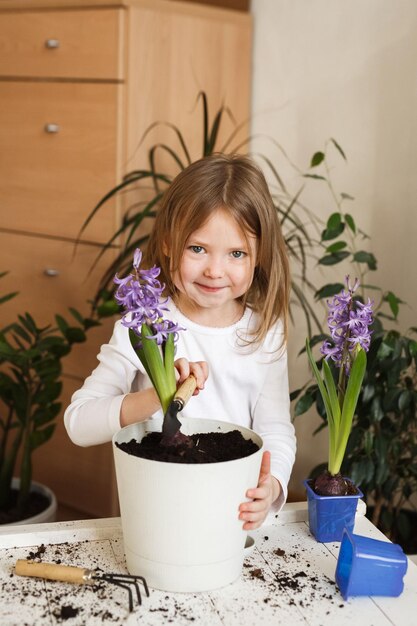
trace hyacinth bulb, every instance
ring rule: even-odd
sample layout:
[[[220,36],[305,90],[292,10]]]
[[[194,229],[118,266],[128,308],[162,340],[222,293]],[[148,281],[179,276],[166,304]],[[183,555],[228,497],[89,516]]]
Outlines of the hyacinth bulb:
[[[356,489],[350,480],[346,479],[339,473],[335,475],[330,474],[326,469],[313,481],[312,487],[316,493],[321,496],[340,496],[353,495],[356,493]]]

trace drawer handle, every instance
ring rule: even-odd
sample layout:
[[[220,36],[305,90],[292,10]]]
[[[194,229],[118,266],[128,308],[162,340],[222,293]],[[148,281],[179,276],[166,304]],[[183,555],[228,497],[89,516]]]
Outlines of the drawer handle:
[[[45,41],[45,47],[49,49],[56,49],[60,47],[60,43],[59,40],[51,38]]]
[[[44,271],[44,275],[50,277],[55,277],[60,275],[60,271],[56,269],[50,268],[46,268]]]
[[[45,132],[50,133],[52,134],[57,133],[60,131],[60,126],[57,124],[49,123],[45,125]]]

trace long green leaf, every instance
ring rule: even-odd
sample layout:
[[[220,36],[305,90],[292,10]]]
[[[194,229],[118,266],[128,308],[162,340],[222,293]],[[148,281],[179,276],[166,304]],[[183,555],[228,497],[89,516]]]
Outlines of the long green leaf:
[[[164,365],[167,381],[170,387],[175,394],[176,387],[176,383],[174,363],[175,351],[174,335],[171,333],[165,343],[164,348]]]
[[[202,156],[209,154],[208,150],[209,142],[209,126],[208,105],[207,96],[205,92],[201,91],[197,97],[197,102],[200,98],[202,99],[203,113],[203,147]]]
[[[210,134],[208,144],[208,154],[212,154],[215,148],[217,140],[223,114],[226,110],[223,104],[218,111],[215,117]]]
[[[308,357],[320,391],[324,404],[327,416],[329,424],[332,420],[332,412],[329,396],[313,356],[311,350],[308,338],[306,341],[306,349]]]
[[[338,399],[337,389],[329,366],[325,358],[322,365],[323,369],[324,380],[329,397],[329,401],[331,406],[332,419],[328,420],[329,436],[329,471],[333,473],[332,469],[334,458],[336,451],[336,447],[340,426],[341,411]]]
[[[18,295],[19,292],[15,291],[17,292],[12,292],[1,297],[0,298],[0,304],[4,303]]]
[[[145,356],[147,365],[149,369],[151,380],[159,396],[164,413],[165,413],[170,403],[175,392],[175,388],[172,390],[167,379],[159,347],[153,339],[150,339],[152,332],[145,323],[143,324],[141,329],[142,337],[142,349]]]
[[[191,158],[185,141],[183,136],[181,132],[177,126],[171,123],[162,121],[156,121],[148,126],[141,138],[137,147],[138,148],[141,146],[144,140],[150,133],[154,128],[164,126],[174,131],[179,141],[182,148],[188,164],[191,164]]]
[[[341,425],[337,443],[337,447],[335,459],[335,470],[336,474],[340,470],[351,429],[354,414],[356,409],[357,403],[366,369],[367,360],[365,351],[360,347],[351,369],[343,403],[341,419]]]
[[[126,187],[131,185],[134,183],[144,179],[153,178],[157,177],[157,179],[169,183],[165,175],[155,174],[147,170],[138,170],[131,173],[124,181],[113,188],[102,198],[90,213],[82,225],[76,239],[76,246],[80,241],[83,233],[93,218],[99,210],[105,203],[119,192]]]

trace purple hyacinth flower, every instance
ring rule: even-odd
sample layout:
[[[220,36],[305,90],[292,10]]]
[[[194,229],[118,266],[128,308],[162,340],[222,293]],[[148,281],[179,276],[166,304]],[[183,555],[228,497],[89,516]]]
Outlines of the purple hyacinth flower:
[[[178,331],[183,329],[177,324],[164,318],[164,314],[168,310],[166,306],[167,299],[163,298],[164,285],[158,279],[161,269],[155,266],[147,270],[140,269],[140,264],[142,260],[142,252],[136,248],[134,255],[133,264],[134,272],[123,279],[115,275],[114,282],[118,287],[115,294],[115,300],[124,308],[124,314],[122,318],[122,324],[132,330],[140,337],[142,325],[146,324],[154,334],[148,339],[155,339],[158,345],[162,345],[167,339],[169,334],[173,334],[175,342],[178,337]],[[140,347],[140,342],[136,347]]]
[[[360,284],[357,279],[352,287],[349,282],[349,275],[346,279],[347,289],[336,295],[332,300],[328,301],[328,325],[333,343],[325,341],[321,348],[321,353],[327,360],[332,359],[338,367],[344,368],[346,375],[350,370],[358,346],[368,351],[370,346],[371,334],[369,327],[373,323],[372,302],[368,299],[368,303],[363,303],[354,298],[354,293]]]

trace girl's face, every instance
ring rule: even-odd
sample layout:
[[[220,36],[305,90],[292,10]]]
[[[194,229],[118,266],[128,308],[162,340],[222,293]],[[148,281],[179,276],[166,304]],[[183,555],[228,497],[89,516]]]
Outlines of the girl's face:
[[[226,211],[220,208],[198,229],[193,232],[186,243],[180,266],[180,272],[173,272],[173,281],[179,291],[178,304],[183,313],[193,320],[207,326],[227,326],[237,321],[242,314],[242,304],[236,300],[247,292],[253,280],[256,254],[256,237],[249,234],[246,237],[237,223]]]

